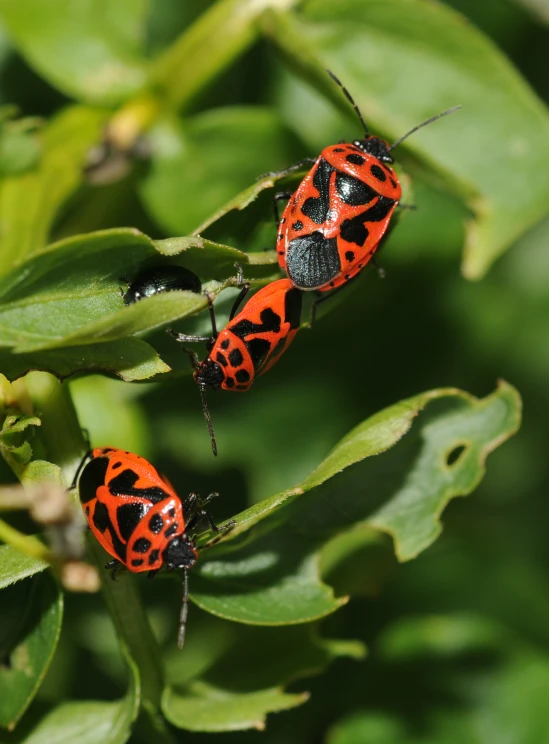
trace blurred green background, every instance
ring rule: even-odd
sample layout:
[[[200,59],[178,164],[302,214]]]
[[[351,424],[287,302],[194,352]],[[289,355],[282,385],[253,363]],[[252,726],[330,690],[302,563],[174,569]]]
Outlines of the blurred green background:
[[[95,446],[108,444],[139,452],[167,474],[178,491],[222,492],[213,512],[218,522],[307,476],[347,431],[371,414],[403,398],[434,387],[455,386],[483,398],[501,377],[515,386],[524,398],[524,419],[520,432],[490,457],[486,477],[471,497],[453,501],[444,512],[444,532],[437,542],[414,561],[397,565],[389,540],[375,538],[327,577],[339,595],[351,591],[353,600],[323,622],[322,636],[362,640],[370,650],[366,660],[338,658],[321,674],[290,684],[290,692],[311,691],[311,700],[298,708],[269,717],[266,731],[225,733],[225,741],[346,744],[501,744],[542,744],[549,741],[549,550],[547,542],[549,469],[546,447],[549,410],[549,217],[534,225],[477,282],[465,279],[459,267],[470,210],[439,164],[415,153],[402,154],[417,210],[406,214],[379,257],[387,278],[368,270],[324,310],[315,330],[303,329],[282,361],[245,396],[209,395],[221,456],[211,458],[196,386],[183,376],[133,384],[98,376],[74,378],[71,388],[81,422]],[[358,136],[357,124],[342,105],[340,112],[306,84],[266,38],[259,38],[186,102],[181,115],[152,126],[149,143],[158,157],[134,161],[118,180],[80,184],[50,220],[49,240],[114,226],[134,226],[156,239],[189,233],[214,210],[264,173],[313,154],[336,138]],[[125,691],[123,665],[100,596],[67,595],[62,638],[50,671],[15,741],[53,704],[66,699],[115,699]],[[457,0],[448,3],[494,42],[546,103],[548,98],[549,5],[543,1]],[[79,95],[44,67],[39,53],[55,55],[57,50],[25,41],[11,28],[14,4],[0,0],[0,19],[8,19],[0,35],[0,104],[16,104],[22,117],[53,117]],[[150,0],[139,28],[148,57],[165,50],[211,3],[195,0]],[[271,248],[274,236],[268,191],[243,215],[229,216],[204,235],[244,250]],[[154,629],[162,640],[172,635],[179,597],[169,582],[141,586]],[[215,637],[222,646],[230,624],[213,618],[191,606],[189,643]],[[138,24],[130,13],[126,33],[127,86],[138,85],[139,68],[133,48]],[[534,152],[527,162],[526,190],[549,178]],[[173,741],[210,742],[216,735],[172,730]],[[373,95],[373,120],[398,137]],[[342,60],[336,72],[359,98]],[[428,101],[430,114],[460,101]],[[144,727],[137,726],[131,741],[152,741]],[[97,110],[118,104],[116,90],[112,101],[98,100]],[[167,345],[158,332],[151,340],[162,353]],[[423,137],[426,144],[446,122],[439,122]],[[263,644],[275,643],[265,631]]]

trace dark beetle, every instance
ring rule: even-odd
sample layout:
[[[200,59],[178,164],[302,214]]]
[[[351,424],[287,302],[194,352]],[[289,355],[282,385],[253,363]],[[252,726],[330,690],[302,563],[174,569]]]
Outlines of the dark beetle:
[[[123,296],[123,300],[126,305],[132,304],[144,298],[163,292],[168,292],[176,290],[186,290],[196,293],[201,293],[202,287],[199,277],[191,271],[183,267],[175,265],[166,265],[149,268],[144,270],[136,276]]]

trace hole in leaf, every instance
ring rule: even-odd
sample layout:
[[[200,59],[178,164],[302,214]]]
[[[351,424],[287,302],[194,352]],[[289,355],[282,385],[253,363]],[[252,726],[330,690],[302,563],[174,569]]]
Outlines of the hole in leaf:
[[[461,458],[468,448],[466,445],[458,445],[449,452],[446,457],[446,464],[450,467],[456,464],[460,458]]]

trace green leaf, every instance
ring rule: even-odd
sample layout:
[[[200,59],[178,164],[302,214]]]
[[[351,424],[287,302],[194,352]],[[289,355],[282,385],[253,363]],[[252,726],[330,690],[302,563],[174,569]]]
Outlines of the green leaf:
[[[105,0],[89,2],[74,2],[70,0],[27,0],[24,5],[16,0],[0,0],[0,16],[18,49],[32,66],[52,84],[68,95],[94,104],[113,105],[120,103],[141,89],[146,79],[146,69],[141,57],[144,21],[148,8],[147,0],[117,0],[116,4]]]
[[[24,739],[20,739],[16,736],[9,739],[9,744],[58,744],[72,744],[76,741],[82,744],[123,744],[128,740],[134,715],[134,697],[130,695],[118,702],[80,701],[63,703],[45,715]]]
[[[100,741],[105,744],[124,744],[129,738],[132,725],[139,711],[141,685],[138,666],[134,660],[128,646],[122,642],[122,651],[128,667],[129,675],[128,691],[122,700],[115,702],[88,701],[84,702],[66,702],[50,710],[32,729],[30,734],[24,733],[21,738],[16,734],[8,739],[11,744],[29,744],[49,744],[53,741],[63,744],[76,741],[93,743]],[[141,627],[137,615],[134,629],[139,633]],[[96,543],[95,548],[102,559],[103,553]],[[131,612],[132,602],[127,601],[127,610]],[[146,680],[146,687],[155,680]],[[128,627],[133,628],[132,623],[128,621]],[[130,598],[126,593],[126,600]]]
[[[252,204],[263,191],[274,187],[278,179],[274,176],[266,175],[256,180],[256,181],[220,207],[214,213],[209,215],[195,230],[195,234],[201,234],[208,228],[227,214],[234,210],[242,211]],[[275,251],[267,252],[266,250],[263,255],[268,254],[273,256],[272,263],[277,263]],[[252,257],[259,259],[262,254],[257,254]]]
[[[162,708],[169,721],[178,727],[193,731],[225,731],[264,727],[266,714],[298,705],[308,699],[308,694],[288,695],[281,686],[301,677],[318,673],[337,657],[347,656],[358,660],[364,658],[364,648],[360,642],[319,639],[311,625],[280,629],[239,628],[237,637],[228,648],[226,635],[230,629],[235,638],[234,628],[221,625],[206,616],[198,631],[191,630],[185,652],[192,660],[199,649],[202,657],[202,666],[195,665],[194,675],[184,662],[171,665],[170,686],[163,695]],[[211,642],[221,634],[226,639],[224,644]],[[247,671],[243,677],[234,674],[236,668]],[[206,639],[209,646],[203,648]]]
[[[394,537],[396,553],[401,561],[412,558],[431,544],[441,532],[440,515],[450,498],[470,493],[484,476],[486,456],[517,431],[520,421],[521,402],[516,390],[502,381],[493,394],[480,400],[456,389],[433,390],[408,399],[376,414],[357,427],[340,442],[322,464],[298,486],[271,497],[237,515],[232,537],[276,512],[286,502],[297,501],[292,519],[310,532],[343,529],[357,522],[365,522]],[[426,412],[412,425],[423,408]]]
[[[13,266],[20,263],[46,245],[53,224],[61,207],[83,180],[83,168],[88,150],[101,136],[101,127],[105,120],[104,112],[81,106],[72,106],[61,112],[42,130],[42,141],[43,153],[40,161],[34,169],[23,174],[11,176],[0,180],[0,217],[3,226],[0,238],[0,275],[5,273]]]
[[[0,433],[0,451],[2,455],[15,472],[19,472],[21,468],[28,464],[32,455],[32,447],[28,441],[29,435],[28,431],[23,437],[23,433],[30,426],[40,426],[41,422],[39,418],[35,416],[23,415],[19,416],[15,415],[8,415],[4,421]]]
[[[549,118],[544,106],[491,41],[447,5],[423,0],[345,0],[336,4],[325,0],[307,0],[299,16],[272,16],[266,28],[287,57],[330,98],[344,99],[324,73],[325,68],[333,69],[352,93],[372,130],[390,134],[393,140],[436,113],[460,103],[463,107],[459,112],[413,135],[396,153],[402,158],[407,150],[444,177],[455,191],[464,195],[475,216],[469,223],[462,271],[469,279],[482,276],[494,260],[548,211],[549,183],[544,176],[549,167]],[[285,90],[285,113],[303,131],[302,118],[311,129],[311,111],[318,113],[309,96],[301,98]]]
[[[194,672],[184,663],[171,664],[170,687],[164,692],[162,704],[164,715],[176,726],[194,731],[225,731],[264,727],[266,714],[298,705],[307,700],[308,694],[287,695],[280,685],[319,672],[340,655],[362,660],[365,650],[360,642],[319,639],[311,625],[280,629],[239,628],[237,640],[228,645],[228,630],[235,637],[234,628],[205,617],[198,630],[191,630],[185,652],[189,655]],[[202,665],[192,661],[197,651],[201,653]],[[246,670],[244,678],[239,679],[234,668]],[[219,644],[220,634],[226,640]]]
[[[49,564],[44,561],[29,557],[21,553],[10,546],[6,545],[0,545],[0,589],[3,589],[23,579],[33,576],[49,567]]]
[[[309,622],[333,612],[347,602],[347,597],[335,598],[332,589],[321,581],[317,557],[314,551],[315,545],[301,535],[279,530],[233,553],[220,555],[219,559],[206,559],[193,574],[191,597],[200,607],[217,616],[247,624],[278,625]]]
[[[170,367],[164,363],[152,346],[141,340],[134,338],[126,338],[113,342],[41,351],[25,354],[16,354],[8,350],[0,350],[0,366],[4,375],[11,381],[21,378],[34,369],[51,373],[61,380],[65,379],[78,372],[95,372],[115,375],[126,381],[144,380],[159,374],[170,371]]]
[[[168,256],[180,256],[186,267],[190,268],[202,277],[212,276],[218,280],[235,274],[235,263],[240,263],[245,269],[247,279],[271,277],[277,261],[275,251],[267,251],[256,254],[249,254],[229,246],[203,239],[197,236],[189,237],[171,238],[153,241],[156,249],[162,254]]]
[[[141,187],[141,194],[147,208],[156,221],[168,232],[179,234],[200,233],[209,216],[257,179],[261,173],[282,168],[296,160],[298,151],[295,146],[295,137],[285,128],[277,114],[269,109],[257,107],[228,107],[208,111],[185,121],[165,120],[159,123],[150,134],[154,156],[152,166]]]
[[[232,692],[201,682],[196,682],[187,689],[184,696],[180,696],[168,688],[163,698],[163,710],[169,721],[175,726],[192,731],[213,732],[245,730],[254,728],[260,730],[264,730],[266,714],[291,709],[305,702],[309,698],[307,693],[288,694],[283,692],[279,687],[251,692]]]
[[[3,590],[2,605],[11,608],[12,620],[16,615],[18,620],[14,635],[9,638],[9,642],[2,650],[9,655],[9,665],[0,667],[0,727],[13,728],[34,697],[48,668],[59,639],[63,607],[62,595],[58,586],[49,573],[45,573],[24,582]],[[12,634],[14,629],[6,626],[10,622],[9,615],[3,615],[0,633],[3,641],[7,639],[4,633]]]
[[[0,345],[13,346],[18,354],[28,354],[66,346],[76,346],[125,338],[129,335],[149,330],[204,309],[208,304],[203,296],[184,291],[160,294],[126,307],[122,298],[122,289],[144,264],[148,266],[154,258],[160,264],[163,260],[159,253],[172,256],[181,253],[186,266],[193,270],[197,267],[220,274],[227,272],[230,280],[224,284],[217,282],[207,287],[214,295],[226,286],[235,282],[235,260],[250,266],[246,253],[196,238],[184,238],[155,242],[135,229],[118,228],[68,238],[50,246],[0,280]],[[265,269],[258,263],[256,273],[270,271],[269,265]],[[88,365],[93,363],[94,355],[87,351]]]
[[[33,351],[49,348],[70,347],[81,344],[89,344],[99,341],[103,342],[112,341],[156,328],[201,311],[208,307],[207,297],[188,291],[181,291],[177,290],[158,294],[140,301],[89,323],[74,333],[65,335],[60,339],[31,347]]]

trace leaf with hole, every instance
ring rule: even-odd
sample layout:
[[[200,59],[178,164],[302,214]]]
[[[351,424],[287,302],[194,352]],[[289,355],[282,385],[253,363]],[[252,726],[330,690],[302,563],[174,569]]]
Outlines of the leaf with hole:
[[[433,390],[398,403],[372,416],[348,434],[309,477],[297,486],[258,503],[236,516],[236,526],[231,534],[232,538],[272,515],[274,520],[288,521],[310,538],[317,533],[323,538],[356,523],[366,523],[393,536],[398,559],[409,560],[430,545],[441,532],[440,515],[451,498],[470,493],[482,479],[487,455],[516,432],[520,424],[521,402],[516,390],[502,381],[495,392],[483,399],[477,399],[467,393],[454,389]],[[462,446],[461,454],[453,463],[448,463]],[[285,505],[289,507],[286,513],[279,511]]]

